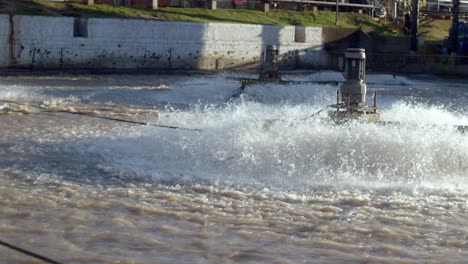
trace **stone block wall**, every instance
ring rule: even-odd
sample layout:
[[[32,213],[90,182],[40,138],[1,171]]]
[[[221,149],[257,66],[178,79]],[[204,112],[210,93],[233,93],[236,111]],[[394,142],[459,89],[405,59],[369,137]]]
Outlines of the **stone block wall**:
[[[9,46],[9,33],[10,23],[9,16],[0,16],[0,36],[0,67],[9,66],[39,68],[76,68],[131,69],[147,68],[164,69],[204,69],[208,70],[257,67],[261,60],[264,47],[270,44],[278,45],[280,53],[280,66],[284,68],[310,67],[323,68],[328,66],[327,55],[323,49],[322,28],[300,28],[293,26],[275,26],[213,23],[197,23],[135,19],[109,19],[62,17],[13,16],[14,34],[15,39],[12,50]],[[15,57],[14,61],[7,60],[10,56]]]

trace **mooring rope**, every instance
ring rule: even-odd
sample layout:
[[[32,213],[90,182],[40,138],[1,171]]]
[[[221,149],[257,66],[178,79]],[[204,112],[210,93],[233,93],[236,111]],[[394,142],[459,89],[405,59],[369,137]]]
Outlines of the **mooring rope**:
[[[0,241],[0,245],[4,246],[13,250],[24,254],[36,259],[41,260],[47,263],[54,264],[62,264],[62,263],[52,259],[38,254],[33,252],[19,247],[1,240]]]
[[[51,112],[55,112],[79,115],[98,118],[108,120],[120,122],[123,122],[132,124],[145,125],[164,128],[181,130],[201,132],[202,130],[198,129],[167,125],[155,124],[147,122],[136,121],[125,119],[110,117],[93,114],[89,113],[79,112],[73,112],[65,110],[57,109],[50,109],[46,107],[38,105],[19,102],[15,101],[5,100],[1,99],[0,102],[15,104],[25,106],[33,107]]]

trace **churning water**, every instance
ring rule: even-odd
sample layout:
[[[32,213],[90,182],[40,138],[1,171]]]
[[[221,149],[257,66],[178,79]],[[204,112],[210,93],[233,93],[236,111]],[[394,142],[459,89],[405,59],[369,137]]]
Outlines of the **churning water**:
[[[378,93],[382,120],[398,122],[402,125],[384,125],[353,123],[337,126],[330,123],[323,108],[335,102],[336,86],[306,83],[249,85],[240,97],[230,98],[240,88],[239,73],[218,74],[125,76],[36,76],[2,77],[0,81],[0,126],[1,132],[0,165],[0,238],[66,263],[318,263],[355,262],[422,263],[435,262],[464,263],[468,257],[468,203],[468,135],[459,133],[454,125],[468,125],[468,85],[462,81],[447,81],[428,76],[413,78],[388,75],[370,75],[367,79],[369,89]],[[300,81],[342,81],[341,75],[332,71],[313,74],[289,74],[286,79]],[[200,130],[185,130],[126,123],[73,114],[80,113]],[[0,261],[7,263],[30,263],[31,259],[4,248],[0,248]]]

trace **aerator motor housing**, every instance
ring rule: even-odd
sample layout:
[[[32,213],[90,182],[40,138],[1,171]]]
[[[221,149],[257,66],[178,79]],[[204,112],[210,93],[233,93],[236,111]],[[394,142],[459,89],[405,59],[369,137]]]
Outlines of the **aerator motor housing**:
[[[278,71],[278,57],[279,51],[275,45],[267,45],[266,48],[261,65],[261,70],[259,78],[259,80],[266,81],[281,81],[281,75]]]
[[[367,87],[365,83],[365,67],[366,58],[364,49],[354,48],[349,48],[345,50],[344,67],[344,74],[345,80],[341,85],[337,92],[337,101],[335,110],[329,112],[329,116],[334,120],[338,122],[342,122],[348,119],[359,119],[365,121],[379,121],[379,113],[377,113],[376,96],[374,92],[374,105],[372,106],[365,105],[367,92]]]

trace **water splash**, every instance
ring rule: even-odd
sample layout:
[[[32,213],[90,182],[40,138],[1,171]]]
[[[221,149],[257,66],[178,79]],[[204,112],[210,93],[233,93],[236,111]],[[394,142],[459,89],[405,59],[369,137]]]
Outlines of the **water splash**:
[[[106,150],[108,161],[118,170],[146,177],[151,177],[156,181],[171,181],[194,182],[201,181],[272,186],[283,188],[295,188],[321,186],[400,186],[441,188],[462,188],[468,185],[468,138],[458,132],[450,125],[468,121],[467,116],[438,106],[414,105],[398,102],[382,113],[382,117],[408,124],[401,126],[351,123],[343,126],[335,126],[321,118],[308,118],[329,101],[314,103],[320,98],[328,96],[293,97],[294,104],[281,99],[270,105],[254,101],[251,93],[246,95],[247,100],[228,105],[224,108],[199,107],[191,111],[181,111],[162,116],[160,122],[203,129],[202,133],[177,132],[159,129],[147,128],[118,141],[109,142],[104,140],[96,145],[99,150]],[[298,98],[307,98],[308,102],[298,103]],[[274,93],[278,98],[282,98],[281,93]],[[428,124],[445,124],[436,127]]]
[[[331,85],[296,84],[292,85],[272,84],[260,84],[248,86],[239,100],[223,103],[238,84],[225,81],[230,76],[220,75],[213,78],[185,78],[173,82],[169,79],[156,82],[149,86],[150,80],[139,81],[136,86],[139,97],[133,96],[132,86],[123,85],[113,89],[95,91],[101,79],[84,89],[71,80],[66,86],[44,84],[39,87],[5,85],[1,97],[21,99],[25,96],[33,100],[56,103],[82,103],[88,100],[114,103],[127,102],[137,106],[169,101],[189,105],[181,109],[170,107],[162,112],[160,118],[152,121],[162,124],[201,129],[201,133],[149,127],[135,128],[126,136],[91,138],[84,143],[80,141],[76,146],[79,152],[92,153],[97,166],[110,173],[150,178],[157,182],[221,182],[244,185],[249,184],[282,188],[300,188],[306,186],[348,186],[353,185],[376,186],[418,186],[440,188],[463,188],[467,185],[468,138],[457,133],[452,125],[468,125],[468,116],[456,106],[430,102],[416,103],[400,97],[392,97],[392,93],[400,94],[404,89],[399,84],[415,89],[419,95],[431,94],[435,89],[424,86],[430,82],[386,75],[367,76],[369,80],[394,85],[383,89],[385,106],[381,113],[383,120],[400,122],[406,124],[401,126],[351,123],[345,126],[335,126],[326,121],[326,111],[316,118],[310,117],[326,106],[335,102],[336,87]],[[307,76],[307,80],[335,79],[339,81],[341,77],[338,73],[324,72]],[[163,83],[171,87],[161,93],[152,89],[139,89],[142,87],[159,87]],[[461,98],[461,104],[467,100]]]

